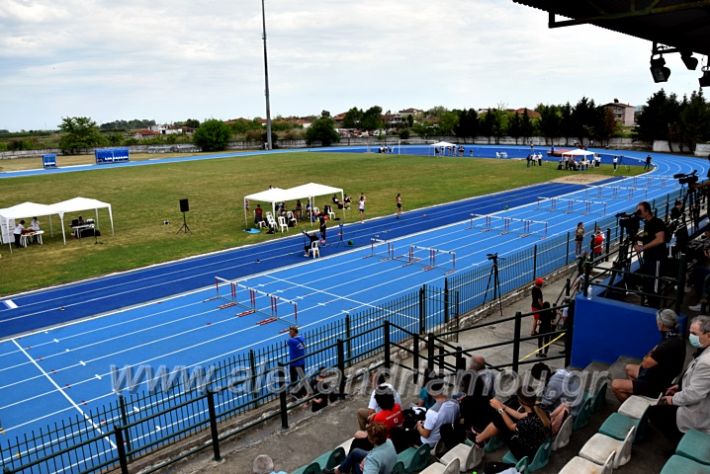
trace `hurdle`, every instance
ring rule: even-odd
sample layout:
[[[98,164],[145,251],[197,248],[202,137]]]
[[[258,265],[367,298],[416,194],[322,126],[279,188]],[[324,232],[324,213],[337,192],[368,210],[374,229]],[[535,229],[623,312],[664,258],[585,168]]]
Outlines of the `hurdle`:
[[[674,185],[678,180],[667,177],[639,176],[632,178],[633,184],[634,187],[638,187],[647,185],[649,183],[644,183],[642,180],[658,182],[661,187],[665,187]]]
[[[298,323],[298,303],[292,300],[270,293],[258,289],[238,284],[236,286],[242,286],[249,294],[251,307],[247,310],[235,315],[237,317],[243,317],[258,312],[265,313],[269,316],[255,324],[261,326],[291,317],[292,317],[294,325]],[[281,303],[293,306],[291,314],[279,317],[278,308]],[[257,308],[257,298],[259,295],[268,299],[269,303],[268,311]]]
[[[215,276],[214,286],[215,284],[215,295],[202,301],[207,302],[222,299],[227,300],[227,302],[219,306],[219,309],[224,309],[238,305],[237,304],[237,285],[235,281],[230,280],[217,276]],[[223,293],[223,288],[229,288],[229,291]]]
[[[548,233],[548,225],[547,221],[538,221],[530,219],[523,219],[504,216],[496,216],[476,214],[470,214],[470,219],[468,229],[479,229],[483,232],[494,231],[500,231],[501,236],[514,231],[513,226],[519,224],[521,228],[515,231],[519,233],[521,237],[527,237],[533,234],[540,234],[542,238],[546,238]],[[483,218],[483,226],[476,226],[475,220]],[[502,229],[493,224],[497,222],[502,222]],[[540,230],[532,230],[536,228]]]
[[[447,271],[450,273],[455,271],[456,265],[456,252],[454,251],[444,250],[436,248],[416,245],[413,244],[409,246],[408,259],[407,264],[410,265],[421,261],[425,262],[424,271],[429,271],[437,267],[437,256],[440,254],[450,256],[451,268]],[[424,258],[417,257],[417,252],[422,252],[426,255]]]
[[[545,203],[549,203],[549,209],[552,210],[557,210],[558,198],[541,197],[537,197],[537,205],[538,209],[542,208]]]
[[[366,255],[362,258],[370,258],[375,257],[383,254],[377,250],[384,246],[386,251],[385,256],[383,260],[395,260],[394,251],[394,243],[385,239],[371,238],[370,241],[370,245],[371,251],[369,255]]]
[[[597,206],[601,207],[603,211],[602,213],[605,215],[607,211],[607,203],[602,201],[583,200],[575,199],[562,199],[567,202],[567,209],[566,213],[574,213],[575,205],[582,204],[584,208],[583,214],[591,214],[593,206]]]
[[[635,196],[638,197],[643,197],[644,199],[648,197],[648,189],[644,187],[640,188],[618,186],[613,188],[614,192],[613,198],[619,197],[620,193],[627,193],[627,199],[633,199],[636,193],[642,194],[642,196]]]

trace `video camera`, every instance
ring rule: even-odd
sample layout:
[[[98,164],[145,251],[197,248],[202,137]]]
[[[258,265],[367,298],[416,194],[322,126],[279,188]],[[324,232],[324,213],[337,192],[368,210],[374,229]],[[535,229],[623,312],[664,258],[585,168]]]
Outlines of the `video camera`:
[[[627,213],[623,212],[621,213],[617,213],[615,217],[618,219],[619,224],[622,228],[626,230],[628,235],[635,235],[638,233],[640,226],[641,218],[638,212],[634,213]]]
[[[490,253],[492,254],[487,254],[487,259],[492,260],[496,260],[498,257],[498,253]]]
[[[687,184],[689,185],[693,185],[697,183],[699,179],[697,175],[698,171],[695,170],[691,173],[686,174],[684,173],[680,173],[673,175],[673,178],[678,180],[681,185]]]

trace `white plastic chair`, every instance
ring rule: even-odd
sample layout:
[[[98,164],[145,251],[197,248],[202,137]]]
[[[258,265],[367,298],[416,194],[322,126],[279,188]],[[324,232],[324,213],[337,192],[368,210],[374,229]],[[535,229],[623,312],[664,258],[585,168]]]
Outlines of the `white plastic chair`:
[[[569,414],[562,424],[558,432],[553,441],[552,448],[553,451],[563,448],[569,444],[571,437],[573,429],[573,417]]]
[[[336,214],[332,209],[328,211],[329,219],[331,220],[335,220],[336,216]]]
[[[280,216],[278,218],[278,226],[280,231],[283,232],[285,231],[288,232],[288,225],[285,218],[286,217]]]
[[[458,458],[455,458],[446,464],[446,465],[436,462],[427,467],[426,469],[420,472],[420,474],[459,474],[460,470],[460,462]]]
[[[318,241],[313,241],[310,246],[309,253],[312,258],[319,258],[320,256]]]
[[[612,452],[607,458],[604,464],[600,465],[578,456],[576,456],[567,463],[558,474],[612,474],[613,470],[613,461],[615,456],[615,452]]]
[[[464,443],[460,443],[446,453],[441,458],[441,462],[447,464],[456,459],[459,461],[461,472],[471,472],[483,461],[484,453],[483,449],[474,444],[470,446]]]
[[[267,215],[267,222],[269,227],[273,229],[275,229],[277,228],[277,224],[272,215],[268,214]]]
[[[582,448],[579,453],[579,456],[587,459],[597,464],[603,464],[611,453],[616,453],[614,457],[613,464],[614,469],[624,465],[630,461],[632,444],[634,439],[635,427],[632,427],[623,442],[600,433],[593,435]]]

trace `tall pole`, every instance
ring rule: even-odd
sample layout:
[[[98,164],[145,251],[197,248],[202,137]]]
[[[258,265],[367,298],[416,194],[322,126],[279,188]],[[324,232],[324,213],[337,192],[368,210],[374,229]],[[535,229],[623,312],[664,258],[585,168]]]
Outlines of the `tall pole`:
[[[265,82],[265,90],[267,129],[267,149],[270,150],[273,148],[272,143],[271,122],[270,107],[269,84],[268,73],[267,44],[264,1],[264,0],[261,1],[262,7],[262,18],[263,36],[264,58]]]

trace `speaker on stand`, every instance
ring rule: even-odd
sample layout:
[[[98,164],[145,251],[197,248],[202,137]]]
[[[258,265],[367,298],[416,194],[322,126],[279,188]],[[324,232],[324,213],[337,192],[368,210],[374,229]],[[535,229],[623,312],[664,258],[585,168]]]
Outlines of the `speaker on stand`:
[[[189,210],[189,202],[187,198],[179,199],[180,210],[183,214],[183,223],[176,233],[184,232],[185,233],[192,233],[187,223],[186,218],[186,214]]]

